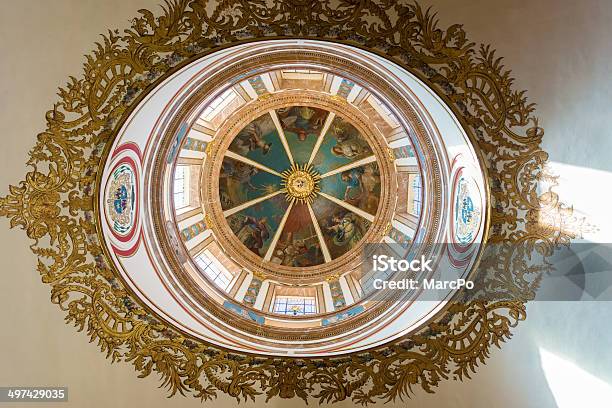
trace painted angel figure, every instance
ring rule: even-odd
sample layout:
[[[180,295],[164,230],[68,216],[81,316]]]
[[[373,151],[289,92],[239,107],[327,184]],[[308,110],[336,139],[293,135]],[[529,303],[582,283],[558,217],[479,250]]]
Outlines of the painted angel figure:
[[[260,250],[264,245],[265,241],[270,237],[270,229],[269,229],[266,216],[259,219],[254,217],[246,216],[242,222],[242,225],[237,234],[238,237],[243,244],[250,250],[259,256],[262,256]]]
[[[256,123],[251,123],[240,133],[233,143],[234,147],[240,155],[246,156],[250,152],[260,149],[264,155],[268,154],[271,149],[272,145],[271,143],[267,142],[263,139],[261,127]]]
[[[326,229],[333,234],[333,243],[337,246],[343,246],[347,245],[351,248],[361,240],[362,234],[359,228],[356,224],[356,219],[355,215],[351,213],[345,214],[335,214],[332,218],[332,225]]]
[[[364,189],[363,185],[362,176],[364,173],[364,168],[356,168],[354,169],[348,170],[342,173],[341,176],[342,181],[346,184],[344,195],[344,200],[349,202],[358,201],[364,193]]]
[[[288,108],[283,108],[276,110],[282,125],[284,131],[295,133],[297,136],[299,141],[305,141],[308,135],[317,132],[323,125],[327,112],[322,110],[309,108],[310,107],[292,107]]]

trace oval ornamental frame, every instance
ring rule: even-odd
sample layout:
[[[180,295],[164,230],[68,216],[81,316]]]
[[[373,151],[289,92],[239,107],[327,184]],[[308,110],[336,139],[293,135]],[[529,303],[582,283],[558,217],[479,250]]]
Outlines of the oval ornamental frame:
[[[28,162],[33,168],[0,202],[0,215],[10,218],[11,227],[20,226],[34,242],[32,249],[40,260],[39,273],[51,289],[51,301],[68,314],[65,320],[87,334],[112,361],[130,361],[142,376],[157,372],[171,395],[189,393],[200,399],[211,399],[221,391],[238,399],[312,397],[324,402],[352,399],[356,404],[400,398],[412,392],[417,384],[430,393],[443,379],[463,379],[484,362],[492,346],[497,346],[511,336],[511,328],[526,318],[525,302],[534,297],[537,279],[527,278],[528,271],[511,267],[511,255],[537,244],[546,256],[558,245],[572,238],[557,228],[539,228],[537,214],[561,206],[550,191],[541,194],[536,188],[548,155],[539,148],[543,133],[523,92],[512,89],[511,73],[503,68],[491,47],[476,47],[459,25],[439,29],[433,14],[415,3],[374,0],[366,2],[275,0],[264,4],[232,0],[205,3],[193,0],[169,1],[158,15],[144,9],[124,32],[111,31],[87,58],[82,75],[72,78],[59,93],[59,101],[46,113],[47,129],[39,135]],[[487,231],[489,242],[498,244],[495,256],[483,255],[480,268],[486,271],[482,287],[496,287],[495,297],[483,297],[455,302],[417,331],[373,349],[336,357],[265,357],[235,352],[199,340],[162,320],[134,295],[118,276],[100,236],[102,216],[114,224],[114,244],[128,255],[138,245],[140,222],[133,204],[140,175],[139,153],[127,146],[121,157],[108,157],[109,147],[134,109],[166,78],[201,57],[238,44],[266,40],[297,38],[341,43],[375,53],[413,74],[436,93],[459,120],[486,167],[491,208]],[[487,214],[480,203],[461,199],[474,187],[469,169],[455,169],[454,201],[451,211],[460,226],[454,233],[458,245],[452,249],[460,262],[462,249],[474,237],[474,220]],[[117,161],[113,183],[100,186],[100,170],[110,160]],[[106,208],[98,208],[100,195],[105,194]]]

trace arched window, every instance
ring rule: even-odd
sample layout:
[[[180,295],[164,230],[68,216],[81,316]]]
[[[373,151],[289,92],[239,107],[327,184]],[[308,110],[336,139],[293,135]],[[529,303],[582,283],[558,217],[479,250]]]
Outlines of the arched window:
[[[317,312],[316,298],[308,296],[276,296],[272,312],[285,315],[303,315],[316,314]]]
[[[413,192],[412,199],[412,213],[417,216],[419,216],[421,212],[422,206],[422,189],[421,178],[418,174],[413,177],[412,183],[412,188]]]
[[[209,106],[204,110],[200,118],[205,121],[211,121],[216,115],[233,101],[238,95],[231,89],[229,89],[224,92],[217,98],[211,102]]]
[[[175,209],[180,209],[185,207],[189,205],[189,166],[180,165],[176,167],[174,179],[174,199]]]
[[[206,250],[195,257],[195,263],[199,266],[201,271],[216,285],[223,290],[227,291],[230,284],[233,279],[233,275],[221,264],[217,262],[210,252]]]

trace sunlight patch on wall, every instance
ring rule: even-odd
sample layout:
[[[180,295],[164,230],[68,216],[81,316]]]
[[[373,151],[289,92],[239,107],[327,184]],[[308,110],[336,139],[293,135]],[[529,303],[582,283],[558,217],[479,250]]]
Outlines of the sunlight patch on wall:
[[[593,408],[602,407],[609,407],[610,401],[612,401],[612,386],[599,378],[587,372],[572,362],[566,360],[544,349],[539,348],[541,365],[550,389],[556,402],[558,408],[564,408],[587,407]]]
[[[577,166],[551,161],[547,166],[548,173],[554,176],[553,179],[548,179],[541,180],[540,193],[547,191],[550,185],[554,185],[552,190],[557,194],[561,203],[572,203],[571,207],[560,205],[556,211],[541,211],[538,222],[545,226],[561,228],[562,232],[584,238],[594,242],[612,242],[612,215],[609,210],[610,202],[612,202],[612,190],[603,186],[612,185],[612,172]],[[594,192],[597,198],[593,200]]]

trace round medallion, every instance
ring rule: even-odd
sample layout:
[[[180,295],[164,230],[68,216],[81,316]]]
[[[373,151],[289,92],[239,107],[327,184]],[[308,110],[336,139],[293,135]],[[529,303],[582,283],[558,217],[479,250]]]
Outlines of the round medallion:
[[[110,183],[107,199],[107,209],[109,216],[113,223],[114,230],[120,234],[124,234],[130,229],[133,224],[134,213],[135,209],[135,178],[133,170],[127,164],[121,164],[113,173],[113,177]]]
[[[106,220],[111,232],[115,238],[117,243],[124,243],[132,239],[139,216],[138,210],[138,162],[139,160],[137,152],[132,151],[130,146],[122,146],[117,156],[114,161],[114,165],[106,185],[104,209]]]
[[[286,199],[290,202],[312,203],[320,190],[319,184],[320,176],[311,165],[305,165],[301,167],[298,165],[294,165],[289,169],[282,173],[283,177],[282,185],[285,190]]]

